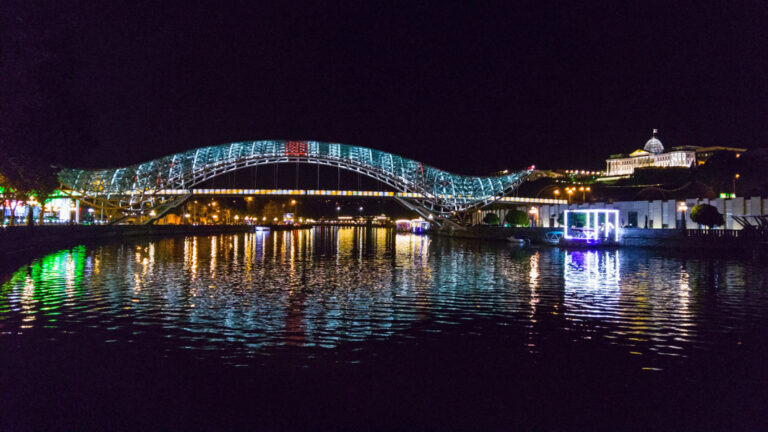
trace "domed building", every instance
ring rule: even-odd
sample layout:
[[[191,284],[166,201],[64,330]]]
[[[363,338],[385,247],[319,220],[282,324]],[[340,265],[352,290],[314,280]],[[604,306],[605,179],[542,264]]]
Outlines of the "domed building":
[[[647,141],[644,147],[644,151],[654,154],[659,154],[664,152],[664,148],[660,140],[656,138],[657,129],[654,129],[652,138]]]
[[[696,159],[696,147],[676,147],[665,153],[663,143],[656,137],[658,130],[654,128],[652,137],[645,144],[643,149],[639,149],[629,154],[629,158],[624,155],[614,155],[606,160],[607,165],[606,176],[623,176],[632,174],[636,168],[643,167],[689,167],[695,163]]]

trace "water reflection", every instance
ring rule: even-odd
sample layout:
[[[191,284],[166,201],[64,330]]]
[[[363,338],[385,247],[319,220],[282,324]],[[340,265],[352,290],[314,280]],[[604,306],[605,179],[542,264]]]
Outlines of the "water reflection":
[[[646,356],[648,366],[659,356],[678,357],[714,342],[713,334],[738,332],[756,316],[764,316],[768,300],[765,291],[765,270],[745,263],[661,257],[650,252],[618,250],[566,251],[555,249],[511,249],[503,245],[475,243],[397,233],[386,229],[335,228],[165,239],[90,248],[81,247],[48,255],[13,274],[0,290],[0,331],[6,336],[35,330],[53,334],[88,331],[110,341],[133,341],[150,332],[163,333],[165,350],[191,350],[197,353],[218,353],[223,347],[232,359],[264,352],[273,346],[335,347],[342,343],[392,337],[419,340],[430,336],[413,331],[423,323],[436,333],[447,330],[480,334],[485,331],[470,322],[490,322],[524,336],[521,348],[532,353],[541,352],[553,331],[565,331],[586,343],[597,338],[626,349],[627,354]]]
[[[612,312],[616,310],[620,297],[620,273],[619,254],[618,250],[609,251],[599,250],[597,251],[564,251],[564,261],[565,309],[568,316],[575,317],[601,318],[610,317]]]

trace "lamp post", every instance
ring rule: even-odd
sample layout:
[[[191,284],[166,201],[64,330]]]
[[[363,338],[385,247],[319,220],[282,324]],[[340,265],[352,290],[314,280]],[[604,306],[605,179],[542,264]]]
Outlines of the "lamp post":
[[[678,210],[679,209],[681,213],[681,221],[680,228],[683,229],[687,229],[686,222],[686,217],[687,205],[684,201],[679,204]]]
[[[572,203],[571,202],[571,197],[575,190],[575,187],[567,187],[565,189],[568,196],[568,204]]]
[[[297,204],[298,204],[296,200],[292,198],[291,202],[290,202],[293,207],[293,220],[294,222],[298,220],[298,215]]]
[[[538,208],[534,206],[530,208],[528,213],[529,213],[531,221],[531,227],[535,227],[537,226],[536,222],[538,213]]]
[[[585,202],[585,194],[590,192],[591,191],[591,187],[587,186],[588,187],[583,187],[582,194],[582,202]]]
[[[733,185],[732,190],[733,196],[735,199],[736,193],[736,180],[740,178],[740,174],[736,173],[733,177],[732,183]]]

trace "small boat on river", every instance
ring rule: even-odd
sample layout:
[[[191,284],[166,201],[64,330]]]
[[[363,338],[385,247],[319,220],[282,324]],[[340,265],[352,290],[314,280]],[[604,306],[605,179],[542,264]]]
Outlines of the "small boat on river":
[[[530,243],[530,241],[526,239],[522,239],[514,237],[515,236],[509,236],[511,237],[507,237],[507,241],[511,244],[514,245],[523,246],[529,243]]]

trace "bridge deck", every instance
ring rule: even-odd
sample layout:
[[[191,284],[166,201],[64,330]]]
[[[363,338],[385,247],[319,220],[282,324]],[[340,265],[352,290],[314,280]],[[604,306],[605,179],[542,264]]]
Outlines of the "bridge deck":
[[[406,198],[424,198],[424,194],[387,191],[330,190],[277,189],[244,189],[236,188],[230,189],[222,188],[212,189],[199,188],[195,189],[163,189],[151,194],[158,197],[167,196],[181,196],[189,194],[193,196],[317,196],[340,197],[353,197],[393,198],[397,197]],[[567,204],[566,200],[546,198],[518,197],[502,197],[496,202],[535,204]],[[468,195],[455,197],[471,201],[476,198]],[[438,195],[439,198],[455,198],[450,195]],[[76,196],[77,192],[72,194]]]

